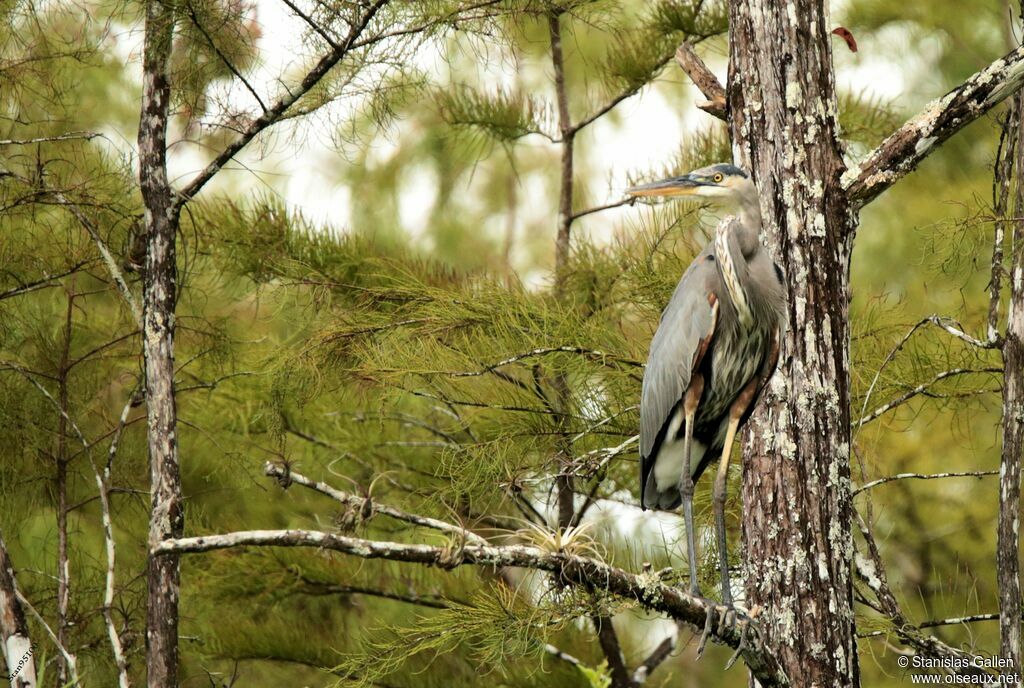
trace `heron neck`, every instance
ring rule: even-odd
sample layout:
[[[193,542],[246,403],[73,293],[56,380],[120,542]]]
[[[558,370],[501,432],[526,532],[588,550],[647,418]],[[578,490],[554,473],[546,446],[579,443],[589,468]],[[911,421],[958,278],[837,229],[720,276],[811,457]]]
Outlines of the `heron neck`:
[[[739,246],[744,258],[750,258],[761,245],[759,234],[762,226],[759,197],[751,184],[751,192],[743,194],[740,198],[736,208],[739,221],[739,226],[735,228]]]

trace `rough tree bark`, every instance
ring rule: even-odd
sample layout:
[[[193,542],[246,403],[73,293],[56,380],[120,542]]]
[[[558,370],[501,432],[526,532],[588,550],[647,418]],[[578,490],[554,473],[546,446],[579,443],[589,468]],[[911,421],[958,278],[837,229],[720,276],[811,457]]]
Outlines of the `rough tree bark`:
[[[174,376],[174,312],[176,296],[175,244],[178,212],[167,176],[166,161],[166,144],[170,90],[168,71],[174,24],[174,9],[159,0],[147,2],[143,63],[143,89],[138,140],[140,185],[145,207],[144,225],[147,237],[143,307],[143,347],[145,363],[148,424],[148,447],[151,475],[151,508],[149,544],[151,550],[163,540],[181,536],[183,531],[183,510],[176,431],[176,412],[173,386]],[[148,563],[147,650],[147,677],[150,688],[177,686],[179,566],[178,556],[158,557],[151,554]]]
[[[1011,238],[1010,287],[1006,333],[1002,341],[1004,370],[1002,428],[1002,446],[999,488],[999,514],[997,532],[997,568],[1000,616],[1000,657],[1012,660],[1016,673],[1020,673],[1021,649],[1021,616],[1022,610],[1019,556],[1019,526],[1021,459],[1024,448],[1024,225],[1019,218],[1024,210],[1024,189],[1021,185],[1021,174],[1024,167],[1024,143],[1021,139],[1021,116],[1024,100],[1018,93],[1012,101],[1007,119],[1005,147],[1013,151],[1016,188]],[[1006,193],[1013,181],[1011,175],[998,173],[1011,167],[1006,165],[997,168],[997,183],[1005,185],[998,193]],[[993,274],[994,289],[998,289],[998,278]],[[1001,247],[997,247],[994,259],[1000,258]],[[999,303],[997,294],[993,299],[994,307]]]
[[[829,23],[822,0],[734,0],[730,6],[730,57],[728,101],[735,160],[752,172],[760,191],[766,243],[785,272],[789,293],[789,328],[778,372],[745,434],[743,486],[747,605],[764,607],[766,641],[795,685],[835,688],[859,684],[852,600],[852,502],[849,477],[848,301],[851,239],[856,217],[839,182],[844,168],[839,140]]]
[[[58,582],[57,610],[58,614],[57,632],[58,642],[66,648],[68,644],[67,634],[69,626],[70,584],[70,573],[68,543],[68,506],[67,499],[68,477],[67,427],[69,362],[74,308],[74,278],[66,295],[67,296],[64,325],[58,373],[58,418],[56,460],[57,518],[58,550],[57,554]],[[63,656],[58,655],[57,660],[58,685],[64,685],[67,681],[69,668]]]
[[[36,675],[28,624],[17,594],[13,566],[8,556],[6,545],[0,534],[0,638],[4,657],[8,670],[11,688],[36,688]]]
[[[565,299],[565,281],[569,258],[573,199],[573,170],[575,133],[572,126],[565,80],[565,69],[561,38],[561,19],[558,11],[548,14],[549,34],[555,85],[560,135],[560,186],[555,258],[555,295],[558,300]],[[574,512],[574,486],[569,470],[570,457],[567,449],[559,452],[560,471],[556,479],[557,511],[559,528],[567,528],[571,523]],[[554,382],[560,412],[566,413],[570,397],[567,380],[564,375],[556,375]]]
[[[849,372],[849,263],[858,210],[912,170],[941,143],[1017,91],[1024,80],[1024,48],[1015,49],[929,105],[889,136],[861,163],[844,172],[838,126],[828,15],[825,0],[731,0],[728,111],[735,160],[752,172],[760,189],[767,244],[787,275],[790,325],[778,374],[744,434],[743,525],[748,605],[764,608],[765,643],[797,686],[856,686],[859,680],[852,607]],[[714,102],[717,89],[703,86],[705,95]]]

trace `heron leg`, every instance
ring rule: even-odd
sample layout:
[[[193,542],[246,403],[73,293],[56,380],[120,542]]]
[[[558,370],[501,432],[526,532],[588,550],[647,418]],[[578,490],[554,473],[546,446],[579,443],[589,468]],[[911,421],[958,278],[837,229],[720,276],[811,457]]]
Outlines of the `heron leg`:
[[[732,447],[741,416],[734,416],[730,417],[724,445],[720,459],[713,490],[713,499],[720,570],[722,586],[722,599],[725,606],[729,607],[733,606],[728,570],[728,554],[726,538],[725,517],[725,503],[728,468]]]
[[[691,465],[691,452],[695,417],[698,403],[702,393],[704,384],[702,375],[695,374],[684,395],[683,404],[685,422],[684,435],[684,459],[680,479],[680,487],[687,538],[687,550],[690,580],[690,593],[696,596],[700,596],[700,592],[697,574],[696,542],[692,506],[694,491],[694,483]]]
[[[725,522],[725,504],[728,468],[732,448],[740,422],[755,397],[761,380],[755,377],[744,388],[730,407],[726,437],[717,472],[713,492],[717,541],[719,553],[719,565],[722,584],[722,596],[723,602],[728,608],[733,606],[728,573],[728,555]]]

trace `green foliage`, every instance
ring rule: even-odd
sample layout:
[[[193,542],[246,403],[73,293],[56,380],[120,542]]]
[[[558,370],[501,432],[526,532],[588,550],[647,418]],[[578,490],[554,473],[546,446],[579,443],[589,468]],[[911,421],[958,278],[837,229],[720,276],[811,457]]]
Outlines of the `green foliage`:
[[[522,95],[499,91],[489,94],[480,93],[465,87],[448,90],[437,90],[435,97],[443,120],[453,128],[480,132],[500,143],[507,143],[542,130],[540,119],[543,108],[536,100]]]
[[[678,525],[665,516],[664,528],[636,516],[638,395],[648,341],[679,276],[707,238],[712,221],[687,204],[635,205],[611,225],[577,221],[561,299],[550,290],[550,256],[559,176],[546,14],[561,11],[569,107],[576,123],[656,79],[681,39],[712,42],[726,29],[726,4],[668,0],[642,5],[524,0],[476,7],[450,0],[392,2],[375,20],[375,28],[423,27],[361,49],[288,112],[342,155],[308,162],[352,195],[352,213],[329,226],[310,221],[271,191],[256,194],[229,186],[191,202],[181,219],[176,349],[179,428],[189,534],[260,528],[312,528],[384,540],[458,548],[457,541],[340,505],[295,485],[284,490],[261,475],[268,460],[372,501],[464,524],[491,539],[591,555],[628,569],[675,567],[667,581],[684,579]],[[83,211],[139,298],[141,275],[128,269],[141,211],[130,154],[115,143],[134,139],[138,86],[107,26],[139,24],[139,7],[95,5],[87,22],[77,6],[5,4],[9,30],[0,41],[0,97],[5,105],[0,138],[23,139],[101,128],[107,137],[0,147],[0,518],[24,593],[52,625],[55,620],[57,474],[66,459],[72,582],[69,637],[90,685],[114,685],[116,678],[101,615],[105,555],[91,463],[105,466],[122,411],[140,383],[142,366],[137,328],[94,242],[68,203]],[[654,622],[620,599],[560,586],[545,576],[461,568],[451,571],[305,551],[263,549],[185,558],[182,599],[183,676],[230,676],[237,661],[243,685],[422,685],[608,686],[611,675],[592,632],[592,616],[613,616],[631,666],[647,655]],[[903,340],[914,323],[935,312],[959,319],[967,332],[983,331],[992,225],[988,208],[937,203],[987,197],[993,132],[983,123],[971,128],[865,212],[855,254],[851,344],[855,484],[903,471],[975,470],[996,465],[993,432],[999,417],[999,373],[971,372],[934,380],[946,370],[998,368],[996,352],[979,353],[930,324]],[[894,586],[914,619],[992,610],[992,482],[893,482],[856,496],[858,507],[872,516]],[[265,39],[251,7],[204,1],[180,6],[172,83],[183,133],[215,151],[258,111],[224,94],[248,92],[228,63],[269,99],[277,84],[258,79]],[[118,567],[114,614],[138,684],[144,662],[145,549],[149,483],[143,402],[130,409],[111,468]],[[897,22],[924,48],[941,31],[938,79],[948,86],[989,53],[999,26],[992,8],[937,3],[901,5],[855,0],[843,20],[880,59],[902,60],[900,49],[871,34]],[[856,92],[839,100],[840,121],[854,158],[894,127],[907,112],[871,94]],[[670,144],[652,169],[630,171],[631,182],[674,173],[731,157],[725,129],[716,122]],[[594,150],[630,125],[613,110],[576,142],[576,212],[585,209],[589,180],[604,176]],[[590,507],[583,525],[562,533],[549,524],[553,478],[568,471]],[[696,666],[687,654],[669,659],[654,680],[744,685],[742,672],[720,673],[726,654]],[[882,637],[862,642],[864,684],[893,686]],[[312,16],[343,37],[355,3],[313,4]],[[993,628],[936,630],[949,643],[995,646]],[[671,67],[649,93],[683,108],[679,79]],[[324,39],[311,30],[295,55],[295,73],[320,56]],[[91,442],[87,452],[34,382],[46,388]],[[714,590],[716,551],[706,547],[699,577]],[[56,685],[52,649],[37,654],[45,686]],[[410,223],[408,194],[426,186],[433,193]],[[859,607],[860,630],[887,630],[874,612]],[[909,74],[912,93],[936,93],[931,77]],[[927,393],[859,422],[927,382]],[[698,523],[709,525],[708,494],[698,493]],[[548,642],[580,660],[571,664],[548,653]],[[514,76],[498,80],[491,64],[514,65]],[[734,543],[739,502],[732,500],[729,519]]]
[[[545,634],[557,631],[565,622],[558,613],[540,606],[525,604],[518,594],[500,585],[475,596],[469,604],[454,604],[430,616],[419,616],[414,627],[388,629],[380,639],[368,641],[364,653],[348,658],[332,670],[347,678],[346,685],[369,686],[401,669],[410,658],[420,655],[439,656],[461,648],[467,653],[468,659],[481,667],[490,667],[499,674],[505,674],[510,660],[522,657],[537,659],[544,650]]]

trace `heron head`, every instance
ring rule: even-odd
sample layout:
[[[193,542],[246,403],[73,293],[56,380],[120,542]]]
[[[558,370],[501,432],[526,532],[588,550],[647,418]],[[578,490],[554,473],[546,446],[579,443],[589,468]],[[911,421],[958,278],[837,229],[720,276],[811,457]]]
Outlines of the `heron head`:
[[[625,192],[635,197],[653,197],[693,196],[708,199],[723,205],[734,205],[743,204],[753,194],[756,199],[756,191],[748,174],[740,168],[728,163],[720,163],[698,169],[686,174],[632,187]]]

